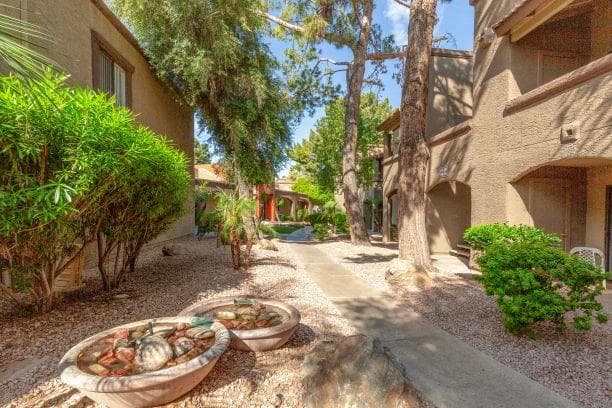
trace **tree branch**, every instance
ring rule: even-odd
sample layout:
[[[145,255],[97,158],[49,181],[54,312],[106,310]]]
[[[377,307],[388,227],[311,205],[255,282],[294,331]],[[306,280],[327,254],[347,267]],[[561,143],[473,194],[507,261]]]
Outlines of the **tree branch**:
[[[409,8],[411,7],[409,2],[405,0],[393,0],[397,3],[405,7]]]
[[[253,10],[256,14],[269,20],[287,29],[301,33],[304,33],[305,29],[302,27],[291,23],[281,19],[269,13],[258,10]]]
[[[378,61],[382,60],[393,59],[402,58],[406,57],[407,53],[407,49],[402,51],[386,53],[371,53],[366,55],[366,60],[378,60]]]
[[[273,15],[269,13],[258,10],[253,10],[256,14],[282,27],[289,29],[289,30],[303,34],[305,33],[305,29],[301,26],[288,22]],[[317,36],[326,40],[330,42],[335,43],[341,45],[347,45],[345,40],[343,38],[333,34],[334,33],[322,33],[317,35]]]
[[[318,61],[315,67],[321,62],[327,62],[336,65],[341,65],[350,66],[351,64],[351,62],[345,61],[336,61],[329,58],[321,57]]]

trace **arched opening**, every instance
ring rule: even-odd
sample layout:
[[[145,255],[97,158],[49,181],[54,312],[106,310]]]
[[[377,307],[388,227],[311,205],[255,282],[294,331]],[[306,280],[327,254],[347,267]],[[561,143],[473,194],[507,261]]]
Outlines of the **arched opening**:
[[[298,205],[296,217],[297,217],[296,221],[303,221],[308,214],[309,212],[309,203],[307,200],[299,199],[298,201]]]
[[[446,181],[436,185],[427,192],[427,228],[430,251],[434,253],[450,253],[470,257],[463,244],[463,233],[471,224],[471,186],[458,181]]]
[[[612,269],[610,241],[612,240],[611,224],[612,210],[612,160],[601,158],[572,158],[548,163],[525,171],[508,185],[507,215],[510,224],[522,224],[535,226],[560,236],[565,250],[570,251],[573,247],[584,246],[596,248],[604,252],[608,270]]]
[[[292,199],[288,197],[284,196],[278,197],[276,202],[277,214],[279,221],[294,221],[294,216],[293,212],[294,204]]]

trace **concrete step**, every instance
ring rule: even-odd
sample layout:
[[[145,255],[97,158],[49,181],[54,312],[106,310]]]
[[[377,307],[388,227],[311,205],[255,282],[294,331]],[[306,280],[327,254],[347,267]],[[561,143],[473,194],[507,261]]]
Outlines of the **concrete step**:
[[[462,250],[469,252],[471,249],[472,248],[468,245],[464,244],[458,244],[456,245],[457,249]]]
[[[468,251],[460,250],[456,250],[452,249],[448,252],[452,255],[458,257],[468,258],[468,260],[470,256],[470,252]]]

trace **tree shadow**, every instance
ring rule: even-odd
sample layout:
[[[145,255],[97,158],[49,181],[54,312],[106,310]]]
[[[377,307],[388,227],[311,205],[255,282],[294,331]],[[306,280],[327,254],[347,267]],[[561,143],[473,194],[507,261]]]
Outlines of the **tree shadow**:
[[[396,258],[397,258],[397,254],[384,255],[380,254],[373,254],[362,253],[354,255],[343,257],[343,261],[348,262],[346,263],[365,264],[376,263],[389,262]]]

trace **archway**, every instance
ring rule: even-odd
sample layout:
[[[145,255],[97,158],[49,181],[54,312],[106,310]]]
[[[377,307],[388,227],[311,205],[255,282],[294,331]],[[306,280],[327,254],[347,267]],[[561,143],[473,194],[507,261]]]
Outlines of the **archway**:
[[[517,176],[508,186],[508,197],[506,209],[508,223],[531,225],[541,228],[548,232],[558,234],[562,240],[564,249],[568,251],[577,246],[585,246],[594,247],[603,251],[606,256],[608,270],[612,269],[610,261],[612,254],[610,246],[612,235],[609,219],[612,213],[612,205],[607,197],[608,190],[612,184],[612,159],[589,157],[565,159],[551,162],[527,169]]]
[[[295,206],[294,201],[290,197],[284,196],[278,196],[276,201],[277,215],[279,221],[294,221],[295,213],[294,215]]]
[[[451,253],[470,257],[463,247],[463,234],[471,224],[471,191],[470,186],[458,181],[445,181],[434,186],[427,192],[427,228],[430,251],[434,253]]]

